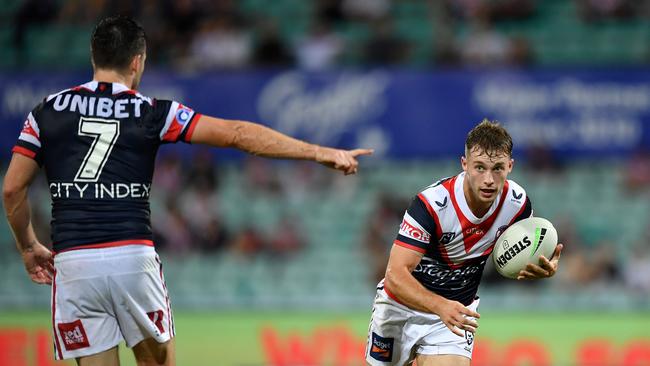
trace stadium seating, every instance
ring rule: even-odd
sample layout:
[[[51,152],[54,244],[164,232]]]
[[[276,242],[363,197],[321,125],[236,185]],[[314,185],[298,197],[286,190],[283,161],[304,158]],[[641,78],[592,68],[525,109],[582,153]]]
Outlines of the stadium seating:
[[[456,161],[398,163],[384,162],[368,167],[360,177],[349,178],[351,197],[338,195],[341,185],[332,185],[320,190],[310,191],[300,199],[291,198],[291,194],[271,195],[247,191],[244,177],[236,165],[226,165],[220,170],[221,184],[218,193],[225,225],[233,232],[250,223],[263,234],[270,234],[285,214],[295,218],[295,224],[306,237],[307,247],[295,255],[287,258],[277,258],[264,253],[253,256],[244,256],[228,251],[205,255],[196,253],[178,257],[174,252],[164,255],[166,277],[176,303],[182,307],[289,306],[319,306],[323,307],[364,306],[370,301],[374,287],[370,254],[364,243],[368,222],[376,212],[378,195],[382,193],[407,199],[431,183],[434,178],[454,174],[458,169]],[[620,261],[625,261],[631,254],[631,249],[643,236],[650,218],[648,191],[630,195],[622,184],[623,168],[615,162],[604,162],[595,166],[589,163],[573,163],[558,173],[535,173],[524,165],[518,166],[511,176],[526,188],[533,201],[536,215],[549,218],[561,229],[568,217],[573,222],[580,238],[587,247],[601,244],[604,239],[615,245]],[[0,250],[0,305],[46,303],[42,287],[30,285],[3,220],[0,224],[2,246]],[[45,186],[35,192],[38,210],[48,211]],[[154,206],[154,216],[162,206]],[[396,231],[399,222],[390,223]],[[279,169],[291,169],[284,165]]]
[[[535,62],[541,65],[571,65],[644,64],[650,57],[650,22],[646,19],[608,20],[586,23],[580,18],[574,1],[558,0],[538,1],[535,14],[527,19],[502,21],[495,23],[496,30],[507,36],[525,38],[530,42]],[[69,26],[59,22],[30,29],[27,35],[26,56],[19,62],[14,56],[16,51],[11,40],[13,29],[11,19],[21,1],[11,0],[0,11],[0,19],[6,19],[0,30],[0,68],[14,67],[51,68],[76,68],[87,67],[88,57],[88,36],[91,26]],[[395,32],[411,44],[408,65],[433,65],[435,45],[439,40],[436,31],[441,10],[436,6],[430,6],[424,1],[394,1],[391,10]],[[292,44],[309,30],[315,14],[314,1],[281,0],[273,2],[273,7],[261,0],[245,0],[237,3],[241,12],[249,19],[273,19],[279,26],[281,35],[287,44]],[[347,42],[342,61],[343,65],[360,65],[362,58],[363,46],[372,34],[369,24],[357,21],[335,23],[334,30]],[[458,40],[467,32],[467,22],[460,21],[453,27],[452,32]],[[259,29],[252,29],[254,38]]]

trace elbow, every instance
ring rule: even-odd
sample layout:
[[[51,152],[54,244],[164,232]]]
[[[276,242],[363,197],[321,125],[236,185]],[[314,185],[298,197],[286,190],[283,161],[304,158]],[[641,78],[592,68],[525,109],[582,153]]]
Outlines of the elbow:
[[[3,201],[5,202],[9,201],[14,197],[15,197],[18,191],[16,187],[13,187],[5,183],[4,185],[3,183]]]
[[[23,188],[15,184],[8,183],[6,179],[5,181],[2,188],[3,192],[2,191],[3,197],[3,201],[6,208],[8,205],[8,203],[13,202],[20,194],[23,190]]]
[[[399,275],[393,267],[389,265],[386,270],[384,282],[384,285],[388,288],[393,292],[399,288]]]

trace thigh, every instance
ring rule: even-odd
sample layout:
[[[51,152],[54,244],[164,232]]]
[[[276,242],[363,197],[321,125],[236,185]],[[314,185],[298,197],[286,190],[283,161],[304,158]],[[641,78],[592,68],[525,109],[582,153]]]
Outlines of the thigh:
[[[82,366],[120,366],[119,360],[118,347],[115,347],[110,349],[93,355],[80,357],[76,358],[77,365]]]
[[[470,366],[471,360],[466,357],[458,355],[423,355],[421,354],[416,356],[416,362],[417,366]]]
[[[389,298],[381,288],[377,293],[373,307],[372,315],[370,323],[365,356],[367,364],[376,366],[399,365],[403,365],[411,358],[411,354],[413,347],[422,334],[414,334],[406,329],[408,321],[413,315],[412,311]]]
[[[68,267],[83,266],[83,262],[79,263],[75,262],[55,263],[56,272],[52,288],[52,305],[53,337],[55,348],[55,356],[57,360],[76,358],[102,353],[118,345],[122,339],[118,323],[113,313],[108,291],[103,278],[90,276],[84,272],[78,274],[70,272]]]
[[[108,280],[115,307],[115,313],[120,325],[120,329],[128,347],[133,347],[145,339],[152,338],[159,343],[165,343],[174,337],[174,327],[169,300],[161,269],[156,255],[132,259],[141,262],[142,269],[137,272],[111,275]]]
[[[470,332],[465,331],[463,336],[458,336],[446,327],[442,322],[438,322],[433,328],[433,331],[421,339],[415,349],[417,355],[428,356],[459,356],[471,360],[474,346],[474,334]],[[467,307],[472,310],[476,311],[479,303],[478,298]]]
[[[133,350],[138,366],[175,366],[175,341],[173,338],[168,341],[163,343],[158,343],[154,338],[148,338],[133,346]]]

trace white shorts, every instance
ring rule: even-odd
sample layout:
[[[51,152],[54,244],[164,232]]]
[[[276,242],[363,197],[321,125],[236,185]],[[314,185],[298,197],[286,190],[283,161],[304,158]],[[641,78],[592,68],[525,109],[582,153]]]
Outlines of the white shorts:
[[[474,343],[474,334],[465,331],[465,337],[461,337],[450,331],[437,315],[413,310],[399,303],[387,295],[384,289],[381,285],[374,302],[366,349],[366,361],[372,366],[404,365],[412,361],[417,354],[426,355],[460,355],[471,359]],[[476,312],[479,302],[478,298],[467,307]]]
[[[55,273],[52,289],[52,313],[55,353],[56,360],[75,358],[96,354],[114,347],[124,340],[129,348],[147,338],[152,338],[161,343],[171,340],[175,333],[169,300],[163,276],[161,263],[153,247],[141,245],[129,245],[127,246],[97,249],[81,249],[57,254],[54,259]]]

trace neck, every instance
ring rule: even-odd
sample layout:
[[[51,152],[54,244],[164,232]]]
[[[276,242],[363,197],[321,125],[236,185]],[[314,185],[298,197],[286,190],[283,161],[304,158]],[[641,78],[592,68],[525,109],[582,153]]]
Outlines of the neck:
[[[466,177],[463,182],[463,191],[465,199],[470,210],[477,218],[482,218],[489,210],[493,202],[482,202],[475,198],[471,189],[468,182]]]
[[[124,75],[114,70],[102,69],[96,69],[93,76],[93,80],[95,81],[111,83],[120,83],[128,87],[128,88],[132,88],[133,78]]]

